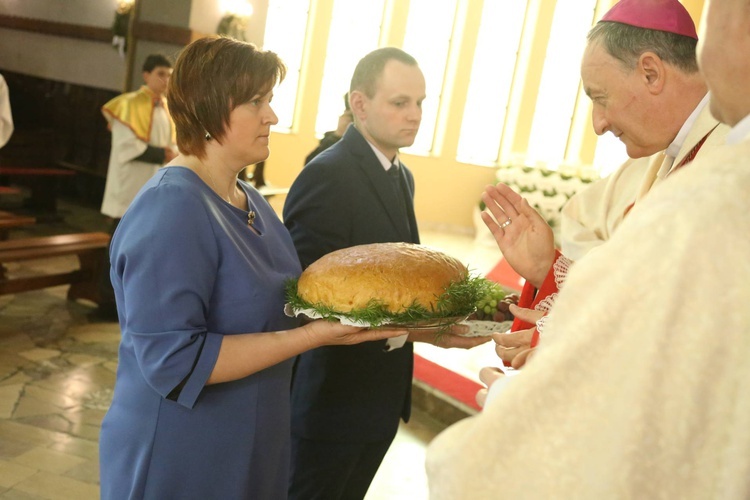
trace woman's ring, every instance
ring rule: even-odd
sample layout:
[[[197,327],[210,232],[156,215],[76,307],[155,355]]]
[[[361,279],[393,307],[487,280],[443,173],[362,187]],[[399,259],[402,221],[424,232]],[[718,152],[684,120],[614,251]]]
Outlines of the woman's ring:
[[[502,229],[503,229],[509,226],[512,222],[513,221],[509,218],[501,224],[498,226]]]

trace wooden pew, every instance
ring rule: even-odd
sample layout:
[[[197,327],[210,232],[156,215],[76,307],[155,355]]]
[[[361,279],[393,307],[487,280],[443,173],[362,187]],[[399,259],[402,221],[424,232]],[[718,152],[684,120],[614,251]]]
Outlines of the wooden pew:
[[[57,212],[57,195],[59,179],[73,176],[77,173],[71,170],[59,168],[33,167],[25,166],[0,166],[0,177],[13,178],[26,185],[30,188],[29,208],[41,213],[54,214]]]
[[[11,229],[32,225],[36,223],[36,219],[33,217],[13,214],[13,213],[5,211],[0,211],[0,241],[4,241],[8,239],[8,234]]]
[[[110,238],[109,234],[96,232],[16,239],[0,242],[0,295],[18,293],[66,284],[71,284],[67,296],[68,300],[86,299],[99,304],[99,274],[105,267]],[[25,277],[9,277],[4,265],[6,263],[63,256],[76,255],[79,261],[79,269],[72,271]]]
[[[21,194],[21,190],[17,188],[9,186],[4,186],[0,185],[0,196],[16,196]]]

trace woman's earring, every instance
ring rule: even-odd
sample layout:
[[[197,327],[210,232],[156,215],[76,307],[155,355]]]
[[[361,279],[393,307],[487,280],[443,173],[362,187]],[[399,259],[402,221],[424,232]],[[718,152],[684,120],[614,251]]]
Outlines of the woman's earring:
[[[205,139],[206,141],[210,141],[212,138],[209,132],[206,132],[205,135]]]

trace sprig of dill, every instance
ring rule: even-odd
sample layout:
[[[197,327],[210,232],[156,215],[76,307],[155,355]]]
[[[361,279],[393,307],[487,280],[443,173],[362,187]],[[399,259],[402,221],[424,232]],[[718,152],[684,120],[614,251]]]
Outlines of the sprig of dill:
[[[451,283],[437,300],[435,308],[431,310],[415,302],[399,313],[389,312],[383,303],[373,299],[363,308],[346,312],[337,311],[329,306],[320,303],[312,304],[300,298],[297,289],[297,279],[290,279],[285,284],[287,302],[295,309],[306,309],[313,310],[323,318],[333,320],[343,317],[356,322],[377,326],[387,323],[400,324],[410,324],[422,321],[461,316],[466,316],[474,312],[477,304],[480,299],[489,293],[493,283],[484,278],[468,275],[462,280]]]

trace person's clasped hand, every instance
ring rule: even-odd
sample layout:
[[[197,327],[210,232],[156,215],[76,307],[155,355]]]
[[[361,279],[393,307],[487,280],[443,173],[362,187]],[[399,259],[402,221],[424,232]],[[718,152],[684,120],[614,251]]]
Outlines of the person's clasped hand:
[[[515,271],[536,287],[540,287],[555,258],[554,236],[551,228],[535,209],[530,206],[526,200],[505,184],[500,183],[494,186],[487,186],[481,197],[486,206],[486,211],[481,212],[481,217],[493,235],[504,257]]]
[[[469,326],[462,324],[453,324],[450,328],[446,329],[414,330],[409,330],[408,340],[414,342],[425,342],[443,348],[452,348],[469,349],[485,343],[489,341],[491,337],[485,336],[465,336],[469,331]]]
[[[537,327],[505,333],[494,333],[492,337],[496,344],[495,350],[498,356],[502,359],[504,364],[515,369],[520,369],[528,360],[534,354],[535,347],[530,346]],[[510,308],[515,317],[532,324],[535,323],[544,316],[544,312],[511,305]]]
[[[484,408],[488,396],[489,390],[493,384],[505,376],[504,372],[500,368],[494,367],[485,367],[480,370],[479,375],[480,381],[485,384],[486,387],[479,390],[474,398],[480,407]]]

